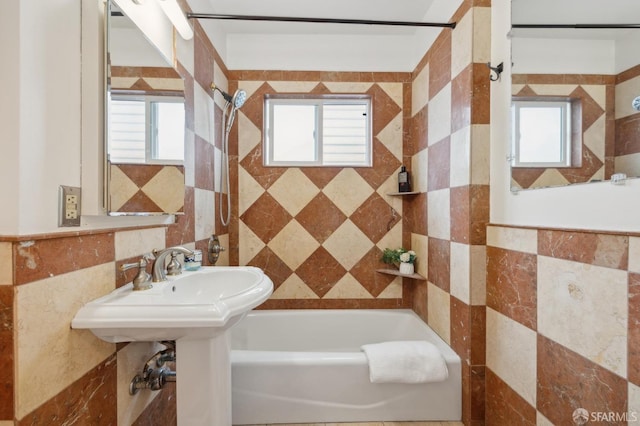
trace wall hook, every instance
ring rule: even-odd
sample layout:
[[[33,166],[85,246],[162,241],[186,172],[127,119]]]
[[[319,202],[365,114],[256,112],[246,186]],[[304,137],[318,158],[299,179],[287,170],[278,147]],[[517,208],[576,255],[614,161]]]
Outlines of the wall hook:
[[[501,73],[504,71],[504,63],[502,62],[495,67],[492,67],[490,61],[489,63],[488,61],[487,66],[491,71],[495,73],[495,77],[494,79],[494,75],[490,73],[490,80],[493,81],[498,81],[500,78]]]

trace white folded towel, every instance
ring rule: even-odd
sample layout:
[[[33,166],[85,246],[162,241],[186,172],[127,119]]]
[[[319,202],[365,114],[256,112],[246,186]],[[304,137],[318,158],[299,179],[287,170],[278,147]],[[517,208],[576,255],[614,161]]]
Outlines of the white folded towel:
[[[391,341],[381,343],[364,345],[360,348],[364,351],[369,363],[370,381],[374,383],[422,383],[443,381],[447,379],[448,373],[446,363],[442,355],[435,345],[426,341]]]

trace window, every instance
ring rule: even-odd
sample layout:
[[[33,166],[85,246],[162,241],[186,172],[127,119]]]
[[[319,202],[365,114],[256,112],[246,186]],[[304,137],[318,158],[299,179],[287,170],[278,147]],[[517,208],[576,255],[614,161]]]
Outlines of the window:
[[[113,95],[110,103],[109,150],[109,160],[114,163],[165,164],[182,164],[184,157],[184,123],[185,115],[183,98],[170,96],[120,95]]]
[[[513,167],[571,167],[572,147],[571,99],[549,99],[545,100],[537,99],[531,100],[522,99],[513,101],[512,109],[513,117],[512,121],[513,131]]]
[[[264,162],[266,166],[339,166],[368,167],[372,165],[371,100],[369,96],[319,96],[315,97],[303,96],[280,96],[270,95],[265,100],[265,151]]]

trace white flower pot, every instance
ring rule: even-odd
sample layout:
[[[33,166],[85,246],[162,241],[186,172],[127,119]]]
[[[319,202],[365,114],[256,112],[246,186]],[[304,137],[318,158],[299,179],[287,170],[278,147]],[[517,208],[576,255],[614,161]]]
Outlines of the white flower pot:
[[[414,264],[412,263],[400,263],[399,268],[399,272],[404,275],[412,275],[414,272]]]

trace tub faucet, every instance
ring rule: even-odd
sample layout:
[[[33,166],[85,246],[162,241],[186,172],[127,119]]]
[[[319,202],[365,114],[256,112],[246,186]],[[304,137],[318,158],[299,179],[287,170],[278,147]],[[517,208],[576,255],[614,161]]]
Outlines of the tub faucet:
[[[160,250],[154,250],[155,259],[152,268],[152,281],[157,282],[166,281],[167,277],[166,278],[165,262],[166,258],[173,252],[177,252],[181,253],[185,255],[193,255],[192,251],[181,246],[175,246]]]

